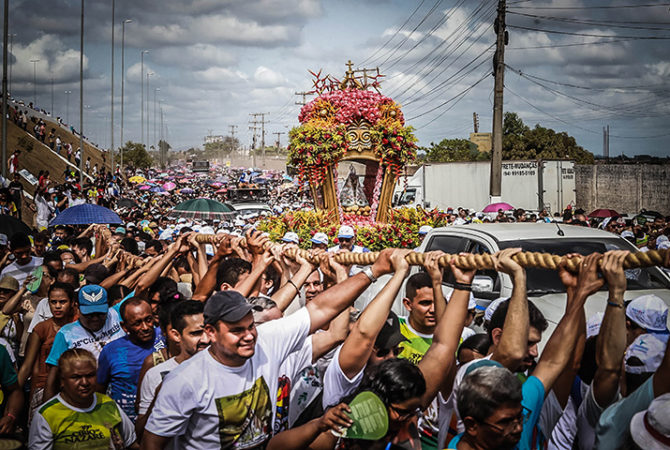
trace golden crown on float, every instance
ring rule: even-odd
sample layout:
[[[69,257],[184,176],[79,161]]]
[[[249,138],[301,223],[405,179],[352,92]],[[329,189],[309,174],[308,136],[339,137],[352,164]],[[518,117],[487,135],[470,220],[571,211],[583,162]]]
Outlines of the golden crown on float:
[[[416,140],[411,126],[406,126],[400,106],[390,98],[382,95],[379,91],[381,75],[378,69],[352,69],[353,63],[349,60],[345,74],[341,81],[330,75],[321,76],[321,72],[310,72],[314,77],[312,94],[317,94],[316,98],[303,106],[299,115],[300,126],[293,128],[289,134],[289,163],[297,168],[299,180],[309,184],[315,207],[320,210],[332,211],[341,224],[362,225],[375,222],[387,222],[390,211],[392,194],[398,177],[404,172],[406,165],[416,159]]]

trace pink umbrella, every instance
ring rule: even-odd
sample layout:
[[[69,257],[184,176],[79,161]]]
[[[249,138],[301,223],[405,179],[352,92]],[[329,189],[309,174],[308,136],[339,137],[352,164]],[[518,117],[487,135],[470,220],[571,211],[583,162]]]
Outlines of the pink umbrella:
[[[147,185],[141,185],[137,188],[140,190],[147,190],[151,189],[151,186]]]
[[[165,191],[170,191],[176,188],[176,184],[172,182],[168,182],[163,185],[163,189],[167,190]]]
[[[493,212],[497,212],[501,209],[505,211],[512,210],[516,209],[511,205],[510,204],[503,202],[499,202],[501,203],[493,203],[486,206],[482,211],[483,212],[488,213]]]
[[[227,193],[228,189],[224,188],[223,188],[221,189],[220,189],[216,191],[215,190],[215,194],[223,194]]]
[[[218,182],[214,182],[209,185],[216,188],[220,188],[222,185],[222,183]]]

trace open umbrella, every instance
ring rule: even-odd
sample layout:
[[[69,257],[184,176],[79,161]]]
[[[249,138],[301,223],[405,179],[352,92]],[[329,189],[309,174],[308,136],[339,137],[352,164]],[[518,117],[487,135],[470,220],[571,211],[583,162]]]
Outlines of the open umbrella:
[[[224,204],[215,200],[202,198],[198,198],[185,201],[176,206],[171,212],[170,216],[189,219],[205,219],[209,220],[218,219],[231,218],[233,210]]]
[[[228,189],[226,188],[222,188],[215,191],[215,194],[226,194],[228,191]]]
[[[137,206],[136,202],[130,199],[126,198],[122,198],[117,201],[117,206],[120,207],[132,208]]]
[[[152,187],[146,184],[143,185],[141,185],[137,188],[140,190],[150,190],[151,188]]]
[[[0,233],[4,234],[9,240],[16,233],[22,232],[30,235],[30,229],[25,223],[18,219],[12,216],[6,215],[0,215]]]
[[[191,188],[182,188],[180,192],[184,194],[190,194],[194,192],[195,191]]]
[[[165,192],[165,190],[159,186],[155,186],[150,189],[150,192],[155,193],[160,193]]]
[[[142,183],[146,181],[146,178],[145,178],[141,176],[134,176],[128,179],[128,181],[132,183]]]
[[[165,191],[170,191],[176,188],[176,184],[172,182],[168,182],[163,185],[163,189],[167,190]]]
[[[85,203],[68,208],[63,211],[50,222],[50,226],[57,225],[79,225],[102,224],[122,224],[123,222],[115,212],[107,208],[98,205]]]
[[[509,204],[504,202],[499,202],[501,203],[493,203],[486,206],[482,211],[483,212],[487,213],[492,212],[496,212],[501,209],[505,211],[516,209],[513,206]]]
[[[597,209],[588,214],[588,217],[597,218],[617,217],[621,215],[616,211],[612,209]]]

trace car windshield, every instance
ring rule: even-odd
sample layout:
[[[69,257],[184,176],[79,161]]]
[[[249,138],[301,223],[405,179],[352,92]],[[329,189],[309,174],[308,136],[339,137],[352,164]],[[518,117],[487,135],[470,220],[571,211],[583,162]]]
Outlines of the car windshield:
[[[548,239],[505,241],[499,243],[500,248],[521,247],[524,251],[549,253],[559,255],[574,253],[586,255],[596,252],[603,253],[610,250],[631,250],[626,241],[618,238],[607,238],[591,239]],[[527,273],[527,287],[529,295],[541,295],[549,293],[563,293],[567,290],[558,277],[558,271],[534,268],[528,268]],[[670,287],[670,284],[657,267],[646,268],[626,269],[627,290],[661,289]]]

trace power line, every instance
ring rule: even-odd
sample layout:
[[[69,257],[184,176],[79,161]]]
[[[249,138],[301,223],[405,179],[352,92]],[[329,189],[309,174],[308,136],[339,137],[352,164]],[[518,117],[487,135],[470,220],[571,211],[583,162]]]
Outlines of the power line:
[[[670,31],[670,28],[656,27],[646,27],[631,25],[625,25],[618,23],[606,21],[602,21],[582,20],[578,19],[548,16],[537,15],[510,11],[509,14],[548,21],[553,21],[583,25],[600,26],[604,26],[616,28],[634,29],[641,30],[666,31]],[[663,22],[659,24],[670,24],[669,22]]]
[[[658,4],[652,4],[630,5],[604,6],[593,6],[571,7],[542,6],[525,6],[521,8],[525,9],[553,10],[581,10],[604,9],[621,9],[630,8],[653,7],[670,6],[670,3],[662,3]]]
[[[591,45],[597,45],[613,43],[626,42],[634,41],[640,39],[634,38],[627,38],[625,39],[611,39],[598,41],[586,42],[575,43],[561,44],[553,44],[536,46],[520,47],[510,47],[506,50],[524,50],[539,49],[556,48],[569,47]]]
[[[543,29],[530,27],[526,27],[517,25],[508,25],[508,27],[518,29],[529,31],[545,32],[546,33],[566,35],[579,36],[591,37],[606,38],[625,38],[629,39],[650,40],[665,40],[670,39],[670,35],[668,36],[620,36],[602,35],[585,33],[571,32],[552,30]]]

